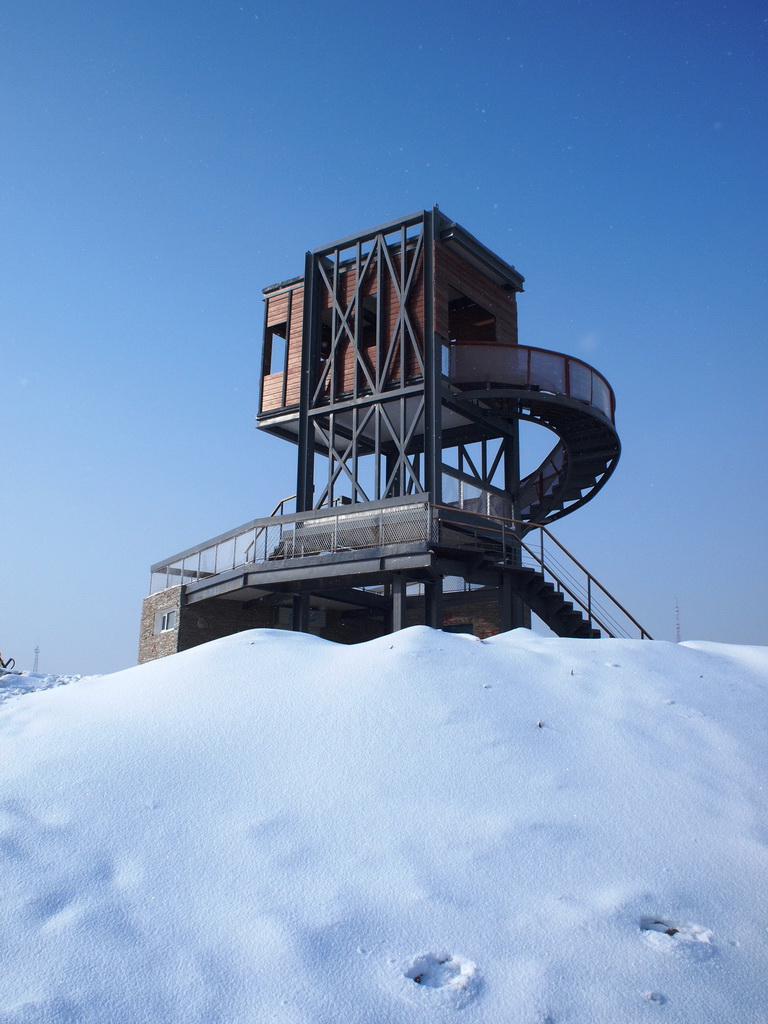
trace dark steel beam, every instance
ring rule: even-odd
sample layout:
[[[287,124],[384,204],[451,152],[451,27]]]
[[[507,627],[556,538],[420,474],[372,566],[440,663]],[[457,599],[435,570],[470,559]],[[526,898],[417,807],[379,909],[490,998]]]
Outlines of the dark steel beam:
[[[440,503],[442,499],[441,479],[442,451],[442,415],[440,395],[442,346],[435,336],[434,321],[435,300],[434,293],[434,245],[437,211],[433,210],[424,220],[424,322],[423,330],[425,367],[424,456],[424,485],[433,502]]]
[[[353,604],[358,606],[362,609],[368,609],[376,611],[388,611],[390,607],[390,600],[384,595],[365,590],[357,589],[351,586],[329,588],[325,587],[318,592],[318,596],[328,600],[337,601],[344,604]]]
[[[428,215],[427,211],[421,210],[408,216],[385,223],[361,233],[355,234],[313,250],[314,254],[323,255],[336,251],[348,249],[359,242],[364,243],[373,239],[377,236],[391,234],[402,227],[411,227],[426,219]]]
[[[310,436],[309,408],[315,361],[318,349],[319,319],[316,297],[316,278],[315,261],[311,253],[307,253],[305,263],[305,281],[302,344],[302,353],[299,412],[299,441],[297,488],[297,511],[305,511],[312,508],[314,488],[314,436]]]

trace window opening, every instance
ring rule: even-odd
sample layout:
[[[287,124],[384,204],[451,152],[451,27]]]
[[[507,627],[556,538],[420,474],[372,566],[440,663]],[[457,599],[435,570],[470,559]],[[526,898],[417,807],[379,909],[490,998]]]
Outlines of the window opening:
[[[287,352],[287,323],[283,322],[272,326],[268,329],[266,342],[268,350],[267,359],[268,373],[272,374],[284,372],[286,368]]]
[[[174,629],[176,624],[176,609],[167,609],[158,612],[155,617],[155,622],[154,633],[159,633],[169,631]]]
[[[462,342],[476,341],[485,342],[494,342],[496,338],[496,319],[494,315],[467,296],[452,290],[452,296],[449,302],[449,331],[451,340]]]

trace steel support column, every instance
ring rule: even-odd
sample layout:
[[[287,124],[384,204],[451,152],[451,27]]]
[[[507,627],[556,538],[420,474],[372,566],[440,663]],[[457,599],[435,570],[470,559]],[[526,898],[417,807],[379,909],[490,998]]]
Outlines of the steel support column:
[[[441,390],[442,374],[441,369],[442,351],[435,334],[434,319],[435,300],[434,295],[434,245],[437,211],[433,209],[424,216],[424,363],[425,369],[424,380],[425,398],[424,421],[424,486],[432,502],[440,504],[442,500],[442,413]]]
[[[309,632],[310,624],[310,597],[308,593],[301,593],[303,594],[294,595],[292,605],[293,612],[292,631]]]
[[[313,507],[314,480],[314,425],[309,416],[310,401],[314,379],[316,355],[319,343],[318,314],[316,295],[316,278],[315,259],[312,253],[308,252],[305,259],[305,285],[303,319],[298,444],[298,462],[296,511],[307,511]]]
[[[530,609],[513,589],[512,584],[512,576],[508,573],[504,573],[501,578],[499,590],[499,632],[505,632],[520,627],[531,628],[531,614]]]
[[[512,496],[512,517],[518,520],[520,511],[519,504],[520,480],[520,443],[519,438],[520,422],[519,418],[512,418],[513,434],[505,436],[503,440],[504,450],[504,475],[506,492]],[[531,610],[513,590],[511,585],[512,581],[508,574],[503,574],[500,598],[500,631],[521,627],[531,628]],[[518,568],[522,563],[522,550],[519,544],[513,541],[511,545],[510,558],[511,563]]]
[[[391,586],[392,590],[392,632],[396,632],[406,627],[406,580],[404,576],[400,574],[393,575]]]
[[[443,581],[442,577],[438,577],[433,581],[425,584],[425,625],[435,629],[442,629],[443,621]]]

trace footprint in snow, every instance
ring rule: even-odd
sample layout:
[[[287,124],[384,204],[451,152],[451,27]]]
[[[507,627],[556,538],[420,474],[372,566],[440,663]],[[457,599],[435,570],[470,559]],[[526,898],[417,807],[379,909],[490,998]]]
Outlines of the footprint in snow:
[[[656,917],[641,918],[640,928],[646,942],[654,949],[660,952],[682,955],[697,961],[703,961],[715,955],[716,949],[713,943],[714,936],[711,931],[698,925]]]
[[[411,998],[418,997],[420,1002],[424,999],[438,1001],[460,1008],[476,996],[480,987],[480,976],[475,963],[447,953],[428,953],[415,957],[403,966],[403,974],[409,985],[408,993]]]
[[[649,1002],[655,1005],[664,1005],[667,1001],[666,996],[659,992],[655,991],[651,991],[644,993],[644,998]]]

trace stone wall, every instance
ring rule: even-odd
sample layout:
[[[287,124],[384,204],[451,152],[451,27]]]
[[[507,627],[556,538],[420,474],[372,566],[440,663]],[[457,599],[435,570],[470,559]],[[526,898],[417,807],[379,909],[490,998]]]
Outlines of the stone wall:
[[[181,586],[176,586],[151,595],[144,600],[142,607],[138,660],[140,664],[170,655],[178,650],[179,627],[181,618]],[[164,612],[175,612],[174,619],[174,628],[159,632],[156,631],[157,616]]]
[[[253,606],[232,600],[211,599],[188,606],[182,601],[182,587],[173,587],[144,599],[142,610],[138,663],[142,663],[160,658],[226,636],[248,629],[264,627],[283,628],[277,620],[276,610],[272,605],[260,604]],[[175,611],[174,628],[158,632],[158,615],[168,611]]]

